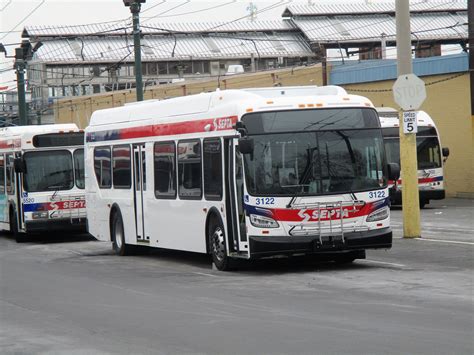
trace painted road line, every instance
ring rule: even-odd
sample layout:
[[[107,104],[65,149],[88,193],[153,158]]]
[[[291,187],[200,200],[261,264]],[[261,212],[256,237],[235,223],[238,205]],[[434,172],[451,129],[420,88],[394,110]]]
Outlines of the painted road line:
[[[394,263],[387,262],[374,260],[366,259],[359,259],[358,262],[363,262],[375,264],[385,265],[397,267],[406,267],[406,265]]]
[[[427,238],[414,238],[415,240],[426,241],[434,242],[447,243],[457,244],[470,245],[474,245],[474,242],[466,242],[462,241],[446,240],[437,239]]]
[[[214,277],[219,277],[219,276],[211,274],[199,272],[193,272],[191,273],[201,275],[205,276]]]

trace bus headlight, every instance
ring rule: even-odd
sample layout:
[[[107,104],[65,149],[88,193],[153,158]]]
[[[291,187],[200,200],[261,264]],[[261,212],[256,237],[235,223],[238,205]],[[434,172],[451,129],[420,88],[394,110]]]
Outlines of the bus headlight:
[[[389,208],[386,206],[375,211],[368,215],[366,219],[366,222],[373,222],[385,219],[389,217]]]
[[[280,226],[279,225],[274,219],[258,215],[250,214],[250,220],[252,225],[259,228],[277,228]]]

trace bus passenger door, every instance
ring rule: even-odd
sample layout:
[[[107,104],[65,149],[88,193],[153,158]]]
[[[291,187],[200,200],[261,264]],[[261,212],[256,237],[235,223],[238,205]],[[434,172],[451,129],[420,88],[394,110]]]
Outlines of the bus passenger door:
[[[231,139],[226,142],[225,166],[227,179],[226,188],[227,229],[229,234],[228,241],[228,249],[230,254],[238,255],[242,257],[249,257],[249,252],[246,229],[244,202],[244,187],[243,164],[242,155],[238,149],[237,140]]]
[[[144,191],[146,191],[146,173],[145,144],[133,144],[133,161],[134,193],[134,210],[136,229],[137,242],[149,242],[149,237],[146,237],[144,218]]]

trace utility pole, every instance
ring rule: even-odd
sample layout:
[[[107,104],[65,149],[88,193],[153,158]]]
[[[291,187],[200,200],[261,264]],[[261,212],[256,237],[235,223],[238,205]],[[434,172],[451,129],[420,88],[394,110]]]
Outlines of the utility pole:
[[[135,63],[136,89],[137,101],[143,101],[143,87],[142,74],[141,51],[141,42],[140,38],[141,34],[139,19],[139,15],[141,8],[141,3],[145,3],[147,0],[123,0],[125,6],[129,7],[132,14],[133,24],[134,47]]]
[[[418,186],[417,163],[417,155],[416,134],[412,133],[411,134],[405,133],[404,123],[404,117],[403,112],[400,118],[400,155],[402,179],[402,206],[404,238],[416,238],[421,236],[419,195]],[[397,68],[399,77],[406,74],[412,74],[411,39],[409,0],[396,0],[396,33],[397,55]],[[416,118],[414,123],[416,124]]]
[[[23,48],[15,48],[15,61],[14,66],[16,70],[17,82],[18,107],[19,117],[19,125],[23,126],[28,124],[27,115],[26,101],[25,88],[25,83],[24,76],[26,65],[24,58],[23,59],[24,53]]]
[[[381,36],[381,59],[386,59],[386,36],[388,36],[384,33],[382,33]]]

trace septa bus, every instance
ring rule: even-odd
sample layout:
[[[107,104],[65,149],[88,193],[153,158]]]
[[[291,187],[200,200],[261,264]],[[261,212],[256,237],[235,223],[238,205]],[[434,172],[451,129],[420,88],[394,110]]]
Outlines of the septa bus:
[[[0,228],[11,231],[16,237],[17,241],[22,241],[30,237],[32,233],[51,231],[86,231],[86,224],[84,162],[84,133],[74,124],[54,124],[52,125],[24,126],[15,126],[0,129]]]
[[[139,245],[211,254],[217,269],[224,270],[234,267],[236,259],[251,259],[278,255],[323,254],[344,263],[365,257],[365,249],[390,248],[392,243],[389,215],[388,176],[398,178],[398,164],[387,165],[379,119],[376,110],[367,98],[347,94],[342,88],[334,86],[322,87],[309,86],[217,91],[159,101],[153,100],[130,104],[123,107],[95,111],[86,130],[86,196],[89,232],[99,240],[111,242],[117,254],[126,256],[134,245]]]
[[[432,200],[439,200],[445,198],[443,166],[449,154],[449,150],[447,147],[441,148],[439,133],[434,121],[425,111],[417,111],[416,115],[418,130],[416,134],[417,150],[418,180],[420,207],[422,208]],[[380,119],[388,162],[400,164],[399,122],[398,111],[392,108],[386,107],[377,108]],[[390,196],[393,204],[401,204],[401,198],[402,181],[400,180],[389,182],[389,186]]]

